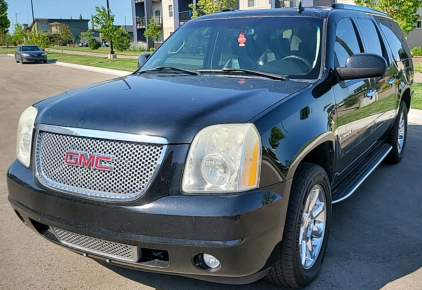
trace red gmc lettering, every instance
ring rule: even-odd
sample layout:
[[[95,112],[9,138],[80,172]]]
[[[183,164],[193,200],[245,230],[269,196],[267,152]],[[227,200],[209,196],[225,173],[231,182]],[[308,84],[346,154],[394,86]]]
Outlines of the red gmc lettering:
[[[108,171],[113,171],[113,165],[104,165],[104,162],[114,162],[114,156],[103,156],[95,154],[90,155],[85,152],[73,152],[69,151],[71,152],[66,152],[65,157],[65,164],[74,166],[83,167],[101,170]]]
[[[87,153],[80,153],[79,161],[78,166],[83,167],[93,168],[93,167],[95,163],[95,155],[90,155],[89,158]]]
[[[66,152],[65,159],[65,163],[69,165],[78,166],[79,153],[73,152]]]
[[[113,161],[112,157],[104,156],[96,156],[95,163],[95,168],[101,170],[111,171],[114,168],[111,166],[104,166],[101,161],[109,162]]]

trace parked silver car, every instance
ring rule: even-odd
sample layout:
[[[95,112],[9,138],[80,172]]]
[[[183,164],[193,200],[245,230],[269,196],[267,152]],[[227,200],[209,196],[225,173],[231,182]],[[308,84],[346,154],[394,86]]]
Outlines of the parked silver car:
[[[23,64],[31,62],[39,62],[46,63],[47,61],[47,57],[46,53],[42,49],[35,45],[21,45],[16,49],[15,54],[15,59],[17,63],[21,62]]]

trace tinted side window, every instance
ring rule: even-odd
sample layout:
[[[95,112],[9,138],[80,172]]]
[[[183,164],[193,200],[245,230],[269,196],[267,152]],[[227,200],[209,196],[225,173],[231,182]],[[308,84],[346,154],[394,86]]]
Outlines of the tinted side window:
[[[378,33],[376,28],[374,22],[369,19],[359,18],[358,19],[358,25],[362,34],[363,39],[366,45],[366,52],[373,53],[378,55],[383,56],[383,52]]]
[[[378,22],[380,22],[380,26],[383,32],[392,51],[395,60],[401,60],[406,59],[410,57],[409,53],[407,51],[407,44],[403,47],[402,43],[406,41],[402,32],[397,24],[393,22],[386,20],[382,20]]]
[[[362,52],[361,51],[358,39],[356,35],[355,29],[350,19],[341,19],[337,25],[335,46],[334,51],[335,49],[335,53],[337,64],[336,62],[336,67],[339,66],[344,67],[346,63],[347,58],[354,54]]]

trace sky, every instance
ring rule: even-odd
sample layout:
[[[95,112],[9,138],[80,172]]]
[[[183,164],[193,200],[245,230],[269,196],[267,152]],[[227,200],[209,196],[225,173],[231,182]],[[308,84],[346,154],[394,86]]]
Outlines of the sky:
[[[106,7],[106,0],[32,0],[34,8],[34,18],[48,18],[79,19],[80,13],[84,19],[91,19],[91,14],[95,14],[95,6],[102,6]],[[11,22],[11,25],[8,31],[12,32],[17,19],[18,23],[23,24],[32,24],[31,0],[5,0],[8,4],[8,17]],[[132,17],[131,0],[109,0],[109,5],[112,12],[115,16],[115,25],[124,25],[126,16],[126,25],[132,25]]]

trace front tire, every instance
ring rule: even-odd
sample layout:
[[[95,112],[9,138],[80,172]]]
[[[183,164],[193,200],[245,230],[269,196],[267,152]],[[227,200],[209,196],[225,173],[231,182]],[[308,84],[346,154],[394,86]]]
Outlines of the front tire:
[[[398,164],[402,160],[406,143],[407,132],[408,118],[408,109],[405,102],[401,100],[399,111],[393,126],[390,132],[388,143],[392,145],[392,149],[387,157],[387,161],[393,164]]]
[[[327,245],[331,218],[331,192],[329,179],[324,169],[320,166],[313,164],[305,163],[300,165],[294,178],[290,196],[280,253],[275,264],[271,267],[266,277],[267,281],[287,287],[296,288],[304,287],[314,280],[318,274],[321,268]]]

